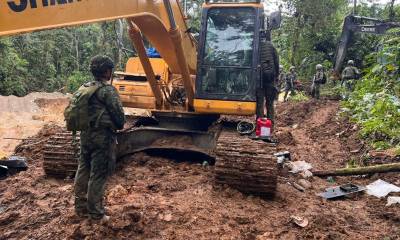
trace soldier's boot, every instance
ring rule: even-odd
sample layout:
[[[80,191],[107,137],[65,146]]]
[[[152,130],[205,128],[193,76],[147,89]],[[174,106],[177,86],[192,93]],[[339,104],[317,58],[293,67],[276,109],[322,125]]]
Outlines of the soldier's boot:
[[[90,222],[91,224],[106,225],[109,223],[111,218],[109,218],[111,217],[107,215],[103,215],[103,217],[99,219],[92,219],[91,217]]]

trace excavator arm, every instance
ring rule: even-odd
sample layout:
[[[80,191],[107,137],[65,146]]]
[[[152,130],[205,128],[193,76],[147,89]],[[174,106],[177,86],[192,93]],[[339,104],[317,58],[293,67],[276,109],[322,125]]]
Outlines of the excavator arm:
[[[344,21],[341,37],[338,43],[335,56],[334,63],[334,75],[339,78],[343,63],[346,56],[348,47],[351,40],[355,32],[375,34],[380,34],[378,35],[386,34],[389,29],[396,28],[400,27],[400,22],[389,22],[378,19],[352,15],[347,15]]]
[[[0,4],[0,36],[20,34],[26,32],[92,23],[123,18],[128,19],[138,26],[143,34],[159,52],[174,73],[180,73],[179,65],[175,56],[174,45],[168,33],[171,28],[171,25],[167,10],[162,0],[154,0],[150,1],[146,0],[82,0],[7,0]],[[185,20],[177,1],[169,1],[171,5],[176,24],[180,31],[182,38],[182,44],[190,71],[193,73],[196,68],[196,45],[187,31]]]
[[[148,58],[143,52],[144,47],[141,39],[142,35],[155,47],[167,64],[172,73],[181,74],[190,106],[194,96],[194,88],[189,74],[195,74],[197,58],[197,47],[189,32],[177,0],[63,0],[7,0],[0,4],[0,36],[14,35],[29,32],[98,22],[117,19],[127,19],[130,29],[130,35],[144,67],[153,92],[159,104],[162,100],[160,90],[154,78],[154,74],[148,63]]]

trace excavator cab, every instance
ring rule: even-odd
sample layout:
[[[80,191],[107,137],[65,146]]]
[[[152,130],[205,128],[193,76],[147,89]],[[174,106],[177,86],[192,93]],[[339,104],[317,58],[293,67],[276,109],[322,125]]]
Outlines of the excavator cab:
[[[208,2],[203,5],[200,36],[198,48],[198,57],[194,107],[197,112],[218,113],[248,115],[254,114],[256,107],[256,88],[260,86],[259,61],[259,41],[260,30],[264,23],[263,5],[256,1],[252,3],[212,3]]]

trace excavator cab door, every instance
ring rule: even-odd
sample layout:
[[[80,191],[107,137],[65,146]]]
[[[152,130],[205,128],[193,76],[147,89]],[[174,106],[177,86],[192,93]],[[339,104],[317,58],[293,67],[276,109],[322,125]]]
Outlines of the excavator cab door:
[[[259,31],[263,25],[262,8],[250,5],[230,4],[218,5],[203,8],[202,21],[198,54],[198,68],[196,80],[195,105],[196,112],[212,112],[224,114],[240,114],[251,115],[255,110],[256,92],[256,88],[260,86],[259,61]]]

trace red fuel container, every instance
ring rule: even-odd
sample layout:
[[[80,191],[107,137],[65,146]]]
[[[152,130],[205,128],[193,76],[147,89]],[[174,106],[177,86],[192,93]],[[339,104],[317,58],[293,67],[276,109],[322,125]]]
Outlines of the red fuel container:
[[[257,119],[256,128],[256,136],[259,137],[270,137],[272,133],[272,122],[270,119],[266,118],[259,118]]]

